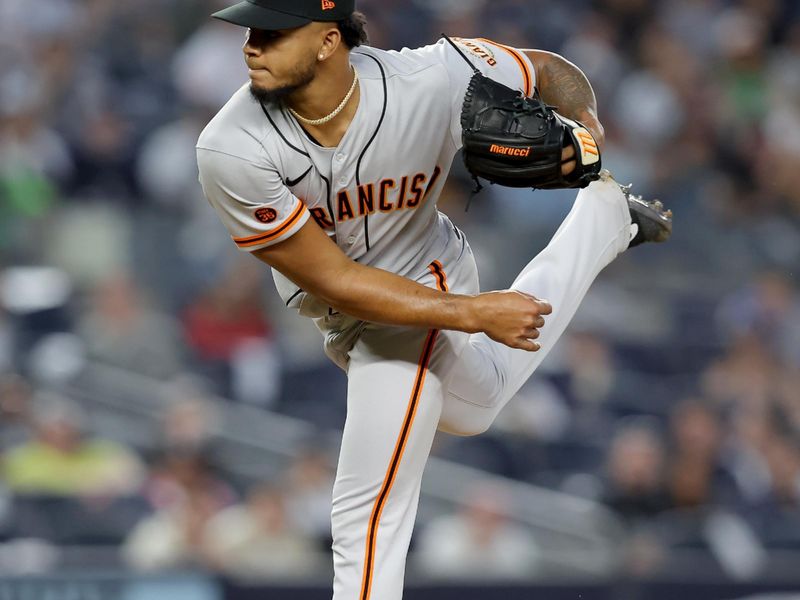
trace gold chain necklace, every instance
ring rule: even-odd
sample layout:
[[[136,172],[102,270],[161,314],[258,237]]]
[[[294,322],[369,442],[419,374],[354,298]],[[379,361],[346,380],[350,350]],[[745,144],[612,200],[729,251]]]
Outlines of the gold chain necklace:
[[[327,116],[317,119],[309,119],[302,116],[289,106],[289,110],[294,117],[303,123],[313,126],[323,125],[336,117],[345,107],[354,93],[358,83],[358,75],[355,67],[352,67],[354,75],[352,84],[348,92],[338,107]]]

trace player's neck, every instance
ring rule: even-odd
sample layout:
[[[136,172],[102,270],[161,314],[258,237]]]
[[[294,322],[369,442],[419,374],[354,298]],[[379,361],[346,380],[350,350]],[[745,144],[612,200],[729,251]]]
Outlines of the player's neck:
[[[287,106],[303,117],[313,120],[326,117],[336,110],[348,94],[353,86],[356,74],[349,62],[349,55],[332,59],[335,63],[322,65],[313,81],[287,99]],[[357,81],[351,96],[339,113],[326,123],[314,125],[298,121],[321,145],[328,147],[336,147],[341,141],[356,113],[360,100],[361,87]]]

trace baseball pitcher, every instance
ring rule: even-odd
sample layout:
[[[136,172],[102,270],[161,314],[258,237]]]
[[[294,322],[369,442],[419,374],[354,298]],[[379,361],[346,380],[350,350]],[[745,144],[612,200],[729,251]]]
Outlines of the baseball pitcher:
[[[332,515],[335,600],[400,600],[405,562],[417,508],[422,474],[436,430],[467,436],[485,431],[558,340],[598,273],[631,245],[669,238],[672,216],[657,202],[644,201],[616,183],[601,166],[603,131],[591,86],[580,70],[558,55],[539,50],[521,50],[485,39],[448,38],[423,48],[390,52],[367,46],[363,15],[355,11],[354,0],[245,0],[213,15],[248,29],[243,49],[250,79],[208,124],[197,144],[200,178],[205,194],[238,247],[271,266],[278,291],[288,307],[313,320],[323,334],[325,353],[348,374],[348,409],[334,489]],[[475,259],[464,236],[436,206],[455,155],[463,147],[466,166],[475,177],[508,186],[579,189],[574,206],[547,247],[524,268],[508,290],[480,293]]]

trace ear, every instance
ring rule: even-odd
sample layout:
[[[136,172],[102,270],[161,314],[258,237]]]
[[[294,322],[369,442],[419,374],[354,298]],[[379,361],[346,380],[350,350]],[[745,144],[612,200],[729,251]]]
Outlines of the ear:
[[[320,61],[325,60],[333,55],[342,43],[342,36],[337,26],[326,28],[323,32],[323,38],[317,56]]]

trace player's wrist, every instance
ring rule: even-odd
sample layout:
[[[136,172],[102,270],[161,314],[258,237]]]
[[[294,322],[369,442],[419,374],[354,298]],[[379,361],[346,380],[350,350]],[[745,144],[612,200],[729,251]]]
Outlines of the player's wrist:
[[[482,307],[483,300],[480,294],[473,296],[466,295],[457,297],[461,305],[458,310],[458,314],[460,318],[457,329],[467,333],[474,333],[482,331],[481,326],[482,321],[481,316],[484,311]]]
[[[592,135],[599,148],[602,149],[605,142],[605,131],[603,126],[595,115],[588,111],[584,111],[579,120],[589,131]]]

